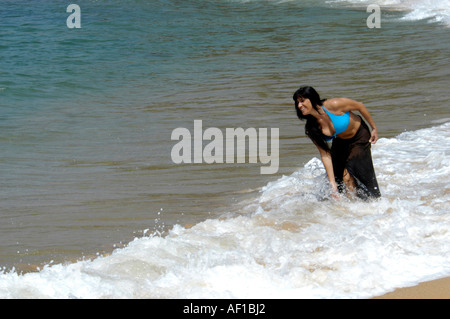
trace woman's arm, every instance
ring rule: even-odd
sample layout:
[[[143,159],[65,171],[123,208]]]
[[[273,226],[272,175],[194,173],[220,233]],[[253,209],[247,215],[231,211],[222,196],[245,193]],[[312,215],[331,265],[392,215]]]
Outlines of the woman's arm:
[[[335,179],[332,161],[331,154],[325,150],[316,145],[320,153],[321,159],[324,166],[330,183],[332,187],[332,196],[334,197],[338,197],[338,190],[337,185]]]
[[[352,101],[356,104],[356,110],[360,112],[363,117],[367,120],[372,129],[371,134],[371,136],[369,140],[370,143],[374,144],[376,143],[378,139],[378,135],[377,128],[374,121],[373,120],[371,115],[367,109],[364,104],[356,101]]]
[[[353,100],[346,98],[337,98],[332,100],[332,105],[335,111],[340,111],[344,113],[348,111],[359,111],[364,118],[369,124],[372,130],[371,134],[371,138],[369,140],[370,143],[375,144],[378,139],[378,134],[376,125],[371,115],[363,103]]]

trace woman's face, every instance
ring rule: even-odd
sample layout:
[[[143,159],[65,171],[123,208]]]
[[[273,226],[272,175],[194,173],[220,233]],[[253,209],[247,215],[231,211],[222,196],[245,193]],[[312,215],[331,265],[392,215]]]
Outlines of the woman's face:
[[[310,114],[313,108],[312,104],[309,99],[306,99],[302,97],[299,97],[297,100],[298,104],[297,106],[303,115],[307,115]]]

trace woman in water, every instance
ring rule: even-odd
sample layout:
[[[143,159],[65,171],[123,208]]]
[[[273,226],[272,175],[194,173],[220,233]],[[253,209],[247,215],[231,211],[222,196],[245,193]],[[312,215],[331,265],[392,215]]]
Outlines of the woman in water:
[[[298,88],[293,97],[297,116],[302,120],[306,120],[305,133],[313,142],[319,150],[322,161],[332,187],[332,196],[339,199],[338,192],[346,192],[364,199],[381,197],[373,166],[371,154],[371,144],[375,144],[378,139],[377,128],[370,114],[364,104],[347,98],[337,98],[321,100],[315,89],[308,86]],[[372,128],[371,132],[362,117],[355,114],[351,111],[359,111]],[[331,149],[327,142],[332,140]]]

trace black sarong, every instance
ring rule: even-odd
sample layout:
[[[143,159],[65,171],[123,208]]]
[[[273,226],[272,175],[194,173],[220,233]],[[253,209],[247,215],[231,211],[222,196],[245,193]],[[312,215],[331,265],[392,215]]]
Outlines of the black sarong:
[[[371,144],[369,140],[371,136],[370,131],[365,121],[361,117],[361,125],[354,137],[346,139],[335,138],[332,143],[331,152],[335,178],[339,191],[343,192],[345,188],[343,181],[344,170],[347,169],[348,173],[354,178],[356,186],[356,193],[358,197],[364,199],[377,198],[381,196],[374,170],[371,153]]]

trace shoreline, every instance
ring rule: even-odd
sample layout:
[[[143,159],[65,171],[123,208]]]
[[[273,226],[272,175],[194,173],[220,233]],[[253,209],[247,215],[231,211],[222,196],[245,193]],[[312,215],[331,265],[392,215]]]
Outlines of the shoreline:
[[[444,277],[444,278],[428,281],[422,282],[415,286],[398,288],[391,292],[372,298],[373,299],[450,299],[450,277]]]

